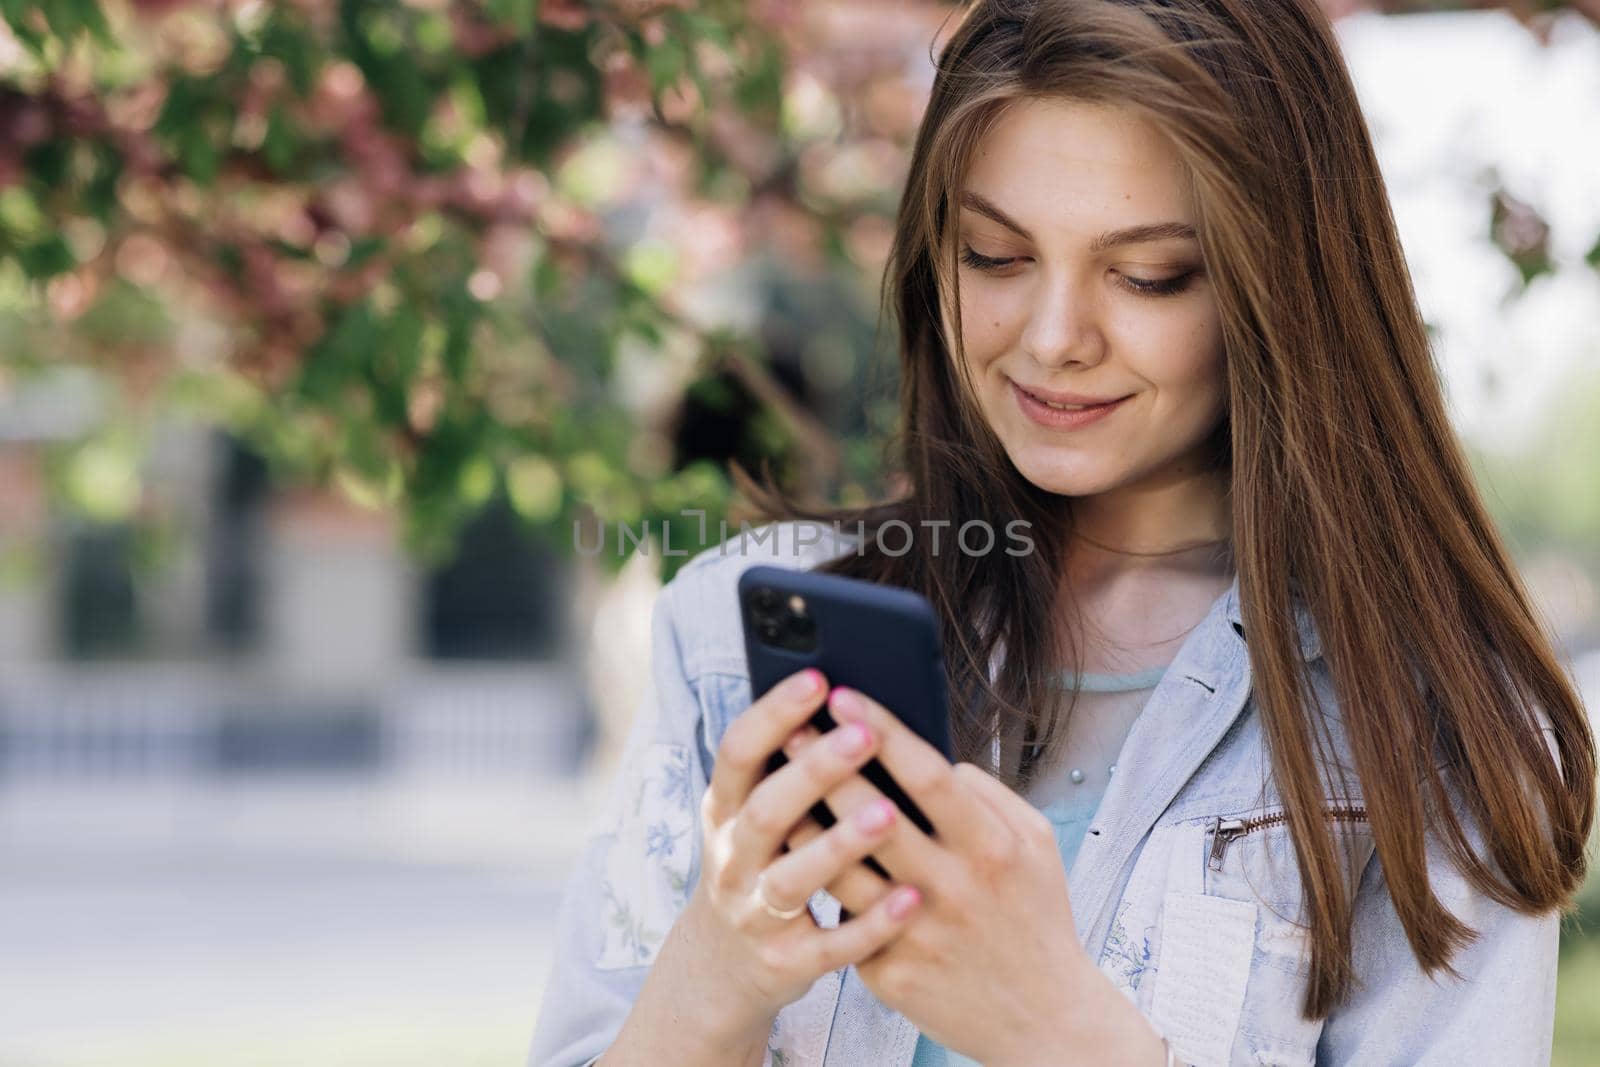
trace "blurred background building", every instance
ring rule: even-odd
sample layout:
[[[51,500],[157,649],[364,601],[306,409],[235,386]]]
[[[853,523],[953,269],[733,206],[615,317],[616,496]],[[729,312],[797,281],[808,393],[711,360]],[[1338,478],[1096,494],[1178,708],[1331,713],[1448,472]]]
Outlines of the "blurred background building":
[[[571,576],[549,550],[520,533],[502,507],[489,507],[464,530],[462,552],[445,568],[420,568],[402,551],[393,520],[321,491],[274,489],[259,458],[224,433],[174,425],[150,458],[151,477],[172,487],[185,526],[161,567],[142,566],[137,532],[127,527],[54,517],[44,573],[11,584],[0,603],[3,617],[0,772],[9,780],[121,780],[312,768],[353,773],[446,770],[514,774],[569,773],[586,750],[591,711],[583,704],[570,653]],[[6,482],[0,508],[12,516],[40,509],[38,480],[22,476]]]

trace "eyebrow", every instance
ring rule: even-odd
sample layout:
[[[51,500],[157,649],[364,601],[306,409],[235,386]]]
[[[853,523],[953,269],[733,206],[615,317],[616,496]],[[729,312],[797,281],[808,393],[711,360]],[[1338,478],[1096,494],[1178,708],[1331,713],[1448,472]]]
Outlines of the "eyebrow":
[[[1197,239],[1195,229],[1189,224],[1173,221],[1132,226],[1106,232],[1091,241],[1090,252],[1099,252],[1118,245],[1169,239]],[[965,191],[961,199],[961,205],[998,223],[1031,243],[1034,239],[1028,231],[997,206],[976,192]]]

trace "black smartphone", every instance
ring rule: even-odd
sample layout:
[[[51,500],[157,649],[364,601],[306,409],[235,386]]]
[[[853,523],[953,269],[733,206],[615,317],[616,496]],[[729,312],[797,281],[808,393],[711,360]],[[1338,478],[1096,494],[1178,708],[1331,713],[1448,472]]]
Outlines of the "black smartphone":
[[[859,690],[893,713],[947,758],[951,759],[946,681],[936,616],[926,599],[914,591],[841,576],[758,564],[743,571],[737,584],[753,700],[793,673],[810,666],[821,671],[830,686],[842,685]],[[874,757],[860,772],[926,833],[933,833],[933,826]],[[820,733],[836,725],[825,702],[809,720]],[[810,812],[825,829],[837,820],[821,799]],[[780,748],[768,759],[769,774],[788,761]],[[887,879],[891,875],[870,855],[863,862]]]

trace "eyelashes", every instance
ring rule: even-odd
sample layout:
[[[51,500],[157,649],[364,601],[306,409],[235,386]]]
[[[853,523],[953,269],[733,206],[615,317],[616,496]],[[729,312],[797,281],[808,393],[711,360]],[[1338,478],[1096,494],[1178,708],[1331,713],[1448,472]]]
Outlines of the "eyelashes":
[[[1132,291],[1145,295],[1163,296],[1176,294],[1188,288],[1196,272],[1190,271],[1169,279],[1151,280],[1142,280],[1119,275],[1119,283]]]
[[[971,268],[985,272],[993,272],[1001,269],[1015,261],[1009,258],[996,258],[984,256],[975,252],[969,247],[963,246],[960,257],[962,263]]]
[[[1117,283],[1126,289],[1139,295],[1152,296],[1172,295],[1187,289],[1198,271],[1192,270],[1171,278],[1155,280],[1138,279],[1119,274]],[[997,258],[980,255],[969,247],[963,246],[960,256],[961,262],[969,268],[986,273],[997,273],[1017,261],[1013,258]]]

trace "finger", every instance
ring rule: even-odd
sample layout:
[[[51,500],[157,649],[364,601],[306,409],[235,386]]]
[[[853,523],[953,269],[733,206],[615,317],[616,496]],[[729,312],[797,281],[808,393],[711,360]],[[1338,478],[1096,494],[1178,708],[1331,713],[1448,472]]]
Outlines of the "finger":
[[[861,914],[833,928],[818,931],[815,936],[818,947],[810,969],[816,974],[845,968],[877,953],[902,932],[921,907],[922,895],[916,886],[899,886]]]
[[[895,885],[861,862],[856,862],[848,865],[843,871],[822,887],[842,905],[841,922],[846,917],[843,913],[863,913],[892,889]],[[790,836],[787,843],[791,850],[797,850],[828,832],[812,818],[805,818]]]
[[[948,861],[941,848],[912,821],[901,814],[871,853],[873,860],[883,867],[893,881],[912,883],[922,887],[945,884],[942,877],[948,873]],[[875,784],[858,772],[848,776],[827,791],[823,798],[829,810],[840,820],[850,819],[859,811],[887,798]],[[827,747],[819,740],[796,735],[786,742],[785,751],[797,760],[805,758],[812,749]],[[881,759],[883,742],[879,741],[877,757]],[[851,724],[843,723],[829,735]]]
[[[829,708],[836,722],[863,721],[881,738],[877,760],[934,827],[936,834],[958,848],[970,848],[985,841],[994,831],[994,819],[986,807],[974,807],[956,784],[952,764],[935,748],[902,722],[897,716],[860,691],[837,685],[829,695]]]
[[[861,723],[837,727],[757,784],[737,814],[730,831],[733,856],[730,865],[752,876],[780,854],[783,841],[819,799],[841,782],[854,776],[876,751],[876,738]]]
[[[867,810],[864,814],[882,816],[874,820],[851,818],[843,820],[824,830],[812,820],[804,820],[819,831],[798,840],[795,834],[789,835],[791,849],[766,866],[760,875],[765,892],[779,907],[793,906],[790,902],[809,899],[818,889],[827,888],[854,868],[875,878],[860,862],[881,838],[897,816],[886,800],[883,808]],[[853,910],[864,911],[881,893],[876,894],[869,900],[861,900],[856,893],[850,893],[858,902]]]
[[[826,692],[825,679],[815,668],[807,668],[783,680],[754,702],[727,727],[719,744],[703,804],[703,814],[716,825],[721,825],[736,815],[761,779],[766,775],[768,758],[794,730],[816,712]]]
[[[783,849],[785,855],[797,849],[814,835],[801,836],[809,826],[820,830],[813,819],[808,818],[803,820],[784,842]],[[813,910],[808,908],[807,913],[816,928],[825,928]]]

